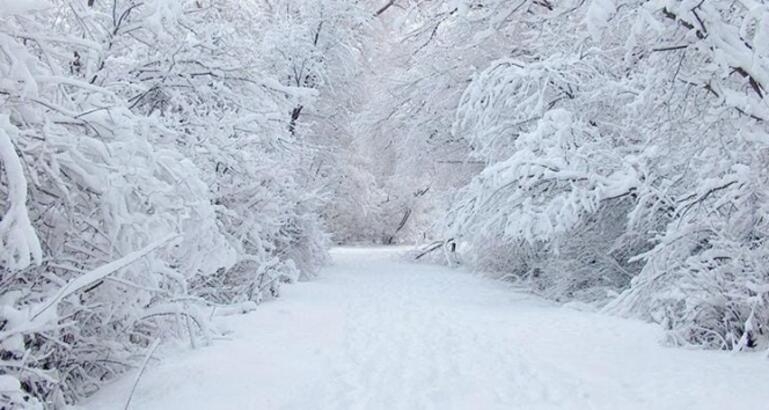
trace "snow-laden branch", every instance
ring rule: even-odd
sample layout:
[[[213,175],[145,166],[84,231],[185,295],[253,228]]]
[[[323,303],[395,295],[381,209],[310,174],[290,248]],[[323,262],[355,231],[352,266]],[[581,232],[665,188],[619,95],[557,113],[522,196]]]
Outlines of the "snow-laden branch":
[[[171,234],[150,244],[139,250],[130,253],[123,257],[84,274],[69,282],[65,285],[51,298],[40,304],[33,312],[29,318],[33,321],[58,305],[58,303],[68,296],[79,290],[97,282],[139,260],[154,251],[166,245],[173,240],[179,238],[179,234]]]
[[[7,115],[0,114],[0,161],[5,171],[8,190],[8,208],[0,221],[0,263],[10,269],[23,269],[27,267],[33,262],[39,264],[42,259],[42,251],[38,237],[29,218],[27,207],[27,183],[22,164],[10,135],[17,135],[18,130],[11,124]]]

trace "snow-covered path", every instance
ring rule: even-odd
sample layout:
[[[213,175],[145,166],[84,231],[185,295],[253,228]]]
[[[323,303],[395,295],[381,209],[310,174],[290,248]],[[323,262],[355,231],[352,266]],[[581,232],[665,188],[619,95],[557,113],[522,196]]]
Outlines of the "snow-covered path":
[[[661,334],[655,326],[560,307],[509,289],[504,284],[443,267],[411,264],[399,261],[392,249],[335,249],[335,265],[326,269],[316,281],[284,287],[284,296],[248,315],[227,318],[227,326],[233,330],[232,340],[218,341],[211,346],[168,356],[144,373],[130,408],[138,410],[246,409],[508,409],[694,409],[769,408],[769,362],[760,354],[738,354],[665,348],[658,344]],[[90,410],[122,409],[132,381],[130,375],[102,391],[85,405]]]

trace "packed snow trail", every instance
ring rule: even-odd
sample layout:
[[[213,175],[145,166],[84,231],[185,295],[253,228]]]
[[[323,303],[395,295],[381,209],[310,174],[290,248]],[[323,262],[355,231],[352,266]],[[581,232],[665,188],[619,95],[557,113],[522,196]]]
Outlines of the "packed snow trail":
[[[216,341],[212,346],[170,354],[145,372],[130,405],[133,410],[213,409],[252,410],[367,409],[696,409],[767,408],[769,404],[769,362],[760,354],[735,354],[666,348],[659,344],[661,333],[656,326],[561,307],[511,289],[505,284],[444,267],[406,263],[399,259],[395,249],[335,249],[334,265],[324,270],[317,280],[285,287],[282,299],[265,304],[252,314],[227,318],[224,325],[233,330],[229,340]],[[122,409],[134,378],[129,375],[96,395],[85,407],[93,410]]]

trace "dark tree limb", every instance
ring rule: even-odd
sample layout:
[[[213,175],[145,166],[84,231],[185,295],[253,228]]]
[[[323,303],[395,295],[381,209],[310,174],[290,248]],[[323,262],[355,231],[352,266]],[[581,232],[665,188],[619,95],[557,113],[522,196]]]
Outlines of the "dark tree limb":
[[[293,136],[294,134],[295,136],[296,129],[296,125],[297,121],[299,118],[303,109],[303,105],[299,105],[293,109],[291,115],[291,117],[289,125],[289,130]]]
[[[375,12],[374,17],[378,17],[385,12],[391,7],[395,4],[395,0],[390,0],[378,10]]]

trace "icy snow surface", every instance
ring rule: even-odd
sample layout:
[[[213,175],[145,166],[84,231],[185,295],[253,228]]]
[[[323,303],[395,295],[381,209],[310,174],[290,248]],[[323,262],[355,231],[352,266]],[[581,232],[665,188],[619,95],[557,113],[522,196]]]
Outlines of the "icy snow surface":
[[[661,347],[661,331],[652,325],[561,307],[511,289],[504,284],[464,272],[437,266],[408,264],[397,259],[397,249],[344,248],[333,251],[335,264],[324,270],[318,280],[284,287],[283,297],[246,315],[221,318],[232,331],[231,340],[218,341],[207,347],[164,355],[163,359],[144,373],[132,401],[131,410],[245,409],[707,409],[766,408],[769,404],[769,361],[761,354],[735,354]],[[84,405],[89,410],[122,409],[134,378],[130,374],[102,391]]]

